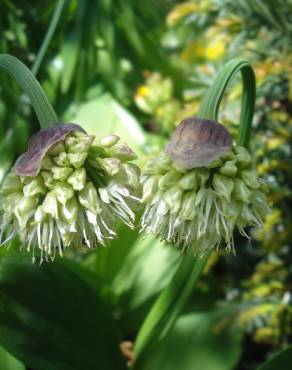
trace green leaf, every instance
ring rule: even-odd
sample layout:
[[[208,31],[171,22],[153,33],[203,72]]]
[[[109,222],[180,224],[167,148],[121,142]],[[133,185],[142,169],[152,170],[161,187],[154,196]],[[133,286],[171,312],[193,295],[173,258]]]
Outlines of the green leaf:
[[[229,318],[230,312],[217,309],[206,313],[195,313],[182,316],[177,322],[171,333],[156,348],[148,358],[146,363],[140,365],[139,370],[151,370],[155,369],[164,370],[196,370],[200,369],[209,370],[233,370],[241,354],[241,335],[230,323]]]
[[[292,357],[292,345],[289,346],[273,355],[269,360],[258,368],[258,370],[287,370],[291,369]]]
[[[70,118],[70,121],[80,124],[88,133],[96,135],[98,139],[113,133],[121,137],[122,140],[128,143],[128,144],[137,154],[141,153],[141,149],[146,141],[144,133],[136,119],[126,110],[109,94],[105,94],[100,97],[87,103],[80,105],[75,116]]]
[[[119,352],[120,334],[110,314],[110,309],[93,288],[72,269],[68,267],[68,260],[65,264],[58,260],[53,263],[40,266],[32,265],[31,258],[15,253],[2,258],[0,266],[0,342],[3,347],[28,365],[38,370],[105,370],[114,370],[125,369],[124,360]]]
[[[1,347],[0,348],[0,370],[25,370],[25,366],[10,354]]]

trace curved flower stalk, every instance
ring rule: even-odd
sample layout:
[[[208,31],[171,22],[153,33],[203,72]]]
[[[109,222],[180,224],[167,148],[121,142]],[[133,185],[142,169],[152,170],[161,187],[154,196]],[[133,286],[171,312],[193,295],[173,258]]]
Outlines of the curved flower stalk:
[[[9,244],[15,236],[19,236],[23,248],[28,251],[32,250],[34,261],[36,246],[41,252],[41,260],[53,260],[57,252],[62,256],[63,249],[69,246],[78,246],[84,244],[90,248],[98,244],[104,245],[108,239],[116,237],[116,224],[119,219],[132,228],[135,217],[131,207],[136,198],[138,186],[139,168],[129,162],[136,157],[132,150],[124,143],[120,142],[118,136],[112,135],[101,140],[99,144],[94,143],[95,137],[87,134],[81,127],[75,124],[56,125],[41,131],[31,137],[28,147],[28,151],[19,158],[14,167],[5,179],[0,191],[0,244]]]
[[[141,227],[143,231],[155,234],[164,241],[178,245],[184,250],[191,247],[195,253],[218,247],[223,241],[228,251],[234,251],[233,230],[238,229],[242,235],[246,235],[244,228],[248,226],[261,227],[265,216],[269,211],[266,195],[266,186],[258,176],[255,166],[249,153],[244,147],[232,145],[231,137],[226,129],[221,125],[213,121],[194,118],[189,118],[182,121],[173,135],[170,142],[160,154],[159,158],[151,159],[146,163],[143,169],[141,179],[143,186],[143,194],[142,201],[147,205],[141,221]]]

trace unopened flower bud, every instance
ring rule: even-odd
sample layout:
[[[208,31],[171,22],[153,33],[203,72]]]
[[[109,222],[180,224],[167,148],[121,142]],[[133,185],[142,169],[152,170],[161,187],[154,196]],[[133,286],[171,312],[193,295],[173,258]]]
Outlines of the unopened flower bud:
[[[60,206],[60,217],[64,223],[65,222],[66,222],[70,224],[74,224],[77,222],[78,216],[78,203],[75,197],[70,198],[67,202],[62,204],[62,206]]]
[[[53,156],[53,161],[59,166],[66,167],[70,166],[70,162],[68,156],[69,155],[65,152],[60,152],[59,154],[54,157]],[[54,164],[50,167],[48,167],[49,170]]]
[[[23,187],[23,192],[25,196],[33,196],[39,194],[46,194],[47,190],[46,186],[45,186],[43,178],[40,175],[30,181],[28,184]]]
[[[89,135],[81,133],[76,133],[76,136],[69,136],[65,139],[65,143],[67,151],[70,153],[77,153],[88,152],[90,147],[96,137]]]
[[[43,159],[41,165],[41,169],[50,170],[52,166],[56,165],[55,164],[52,158],[49,154],[46,154]]]
[[[101,212],[102,210],[99,203],[97,192],[94,186],[91,182],[87,182],[85,186],[79,193],[78,197],[79,201],[83,207],[84,206],[87,209],[97,214]]]
[[[70,164],[75,168],[77,169],[83,166],[86,159],[88,155],[87,152],[78,152],[76,153],[68,153],[68,157],[69,163]]]
[[[167,205],[170,209],[170,212],[173,213],[177,213],[180,209],[181,205],[181,201],[183,193],[182,189],[181,188],[177,186],[173,186],[173,187],[164,192],[164,196],[163,197]]]
[[[139,174],[137,171],[137,167],[129,163],[124,163],[123,162],[122,167],[126,176],[126,182],[129,187],[137,188],[139,185]]]
[[[160,190],[165,190],[177,184],[181,177],[181,174],[175,171],[169,171],[159,179],[158,186]]]
[[[50,215],[54,218],[57,219],[58,217],[58,203],[55,191],[53,190],[49,192],[48,192],[42,204],[43,210],[46,213]]]
[[[101,165],[102,165],[110,176],[113,176],[117,174],[120,170],[121,166],[121,162],[119,159],[115,158],[105,158],[100,160]]]
[[[106,148],[108,148],[114,146],[120,139],[121,138],[116,135],[109,135],[100,140],[100,145]]]
[[[194,170],[187,172],[179,181],[179,185],[181,186],[183,190],[192,190],[196,191],[198,187],[198,181],[197,174],[195,170]]]
[[[12,192],[16,192],[22,189],[22,184],[19,176],[17,176],[14,172],[10,172],[5,178],[2,185],[1,186],[0,193],[4,195],[9,194]]]
[[[251,155],[248,152],[244,147],[235,147],[235,152],[236,154],[235,159],[240,169],[243,169],[251,165],[252,161]]]
[[[68,200],[74,196],[74,191],[72,187],[67,183],[65,182],[61,182],[63,183],[59,183],[56,185],[54,191],[55,189],[56,196],[59,202],[64,205]]]
[[[258,180],[258,176],[256,171],[253,169],[249,170],[244,170],[240,172],[240,176],[242,180],[246,183],[246,185],[252,189],[254,189],[259,188],[260,184]]]
[[[238,170],[236,166],[234,161],[226,161],[222,167],[221,165],[219,172],[224,175],[230,177],[234,178],[236,175]]]
[[[178,216],[185,220],[193,220],[196,216],[196,210],[195,205],[196,199],[196,195],[195,191],[190,191],[186,193],[184,193],[182,203],[181,210]]]
[[[108,152],[109,156],[117,157],[119,159],[123,161],[136,159],[137,157],[134,152],[130,149],[126,143],[120,142],[116,144],[108,149]]]
[[[145,182],[143,184],[143,193],[142,202],[145,202],[153,198],[158,187],[158,183],[159,177],[158,175],[154,175],[147,178]]]
[[[32,196],[23,196],[18,202],[16,206],[15,211],[16,216],[20,219],[24,216],[26,216],[28,213],[36,208],[37,202],[36,198]]]
[[[47,152],[47,154],[52,156],[56,156],[61,153],[66,151],[65,147],[63,142],[60,141],[58,142],[51,147]]]
[[[224,198],[229,201],[230,201],[232,190],[233,192],[234,186],[234,181],[231,179],[223,175],[217,174],[216,173],[213,177],[213,186],[216,193],[223,198]]]
[[[46,187],[50,188],[48,189],[53,189],[55,186],[57,182],[54,178],[52,172],[50,171],[44,171],[46,170],[42,171],[41,170],[40,174],[42,177],[44,181]]]
[[[85,185],[86,181],[86,173],[85,168],[81,168],[76,170],[69,176],[69,177],[67,180],[68,183],[72,186],[75,191],[79,191],[83,189]]]
[[[196,171],[198,182],[199,186],[204,186],[206,183],[210,176],[210,171],[206,168],[198,168]]]
[[[60,181],[66,181],[69,176],[73,171],[73,169],[69,167],[61,167],[53,166],[51,169],[53,176],[54,179]]]
[[[251,191],[241,179],[234,179],[235,183],[233,193],[235,199],[242,201],[246,203],[249,203],[251,199],[252,192]]]

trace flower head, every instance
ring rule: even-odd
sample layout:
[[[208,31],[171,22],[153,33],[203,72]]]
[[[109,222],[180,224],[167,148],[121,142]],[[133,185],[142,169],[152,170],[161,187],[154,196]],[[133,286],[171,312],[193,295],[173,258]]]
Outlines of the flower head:
[[[216,247],[223,241],[229,251],[234,249],[233,232],[236,228],[247,237],[244,228],[249,225],[259,227],[263,224],[263,219],[269,210],[265,193],[266,189],[264,184],[258,177],[252,158],[245,148],[238,146],[232,146],[232,141],[226,129],[221,125],[215,122],[193,118],[189,118],[183,121],[177,128],[170,142],[157,158],[148,160],[142,171],[141,181],[143,185],[143,195],[142,200],[146,205],[141,222],[141,229],[146,232],[155,234],[165,241],[179,245],[184,249],[191,247],[197,252]]]
[[[135,156],[132,150],[115,135],[108,136],[102,139],[98,145],[94,143],[95,137],[87,134],[80,126],[73,124],[56,126],[39,132],[30,139],[27,152],[20,157],[11,171],[6,177],[0,191],[0,244],[8,244],[18,234],[23,247],[28,250],[38,248],[41,252],[41,259],[53,259],[57,250],[61,256],[63,249],[70,245],[77,246],[85,243],[89,247],[93,247],[97,244],[105,244],[106,240],[116,237],[116,224],[118,219],[133,228],[134,214],[131,208],[136,199],[136,194],[138,186],[139,168],[130,162]]]

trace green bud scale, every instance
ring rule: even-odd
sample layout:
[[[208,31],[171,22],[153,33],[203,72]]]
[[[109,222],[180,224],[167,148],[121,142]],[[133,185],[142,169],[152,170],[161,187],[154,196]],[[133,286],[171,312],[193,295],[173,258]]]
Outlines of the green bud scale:
[[[61,256],[65,247],[72,246],[78,246],[85,244],[90,248],[99,244],[104,245],[108,239],[116,237],[116,225],[119,219],[133,229],[135,217],[132,208],[138,199],[139,168],[128,162],[135,158],[133,151],[115,135],[103,138],[99,144],[94,143],[95,137],[87,134],[80,126],[73,124],[69,125],[59,125],[49,129],[40,131],[31,138],[28,147],[28,151],[19,158],[14,167],[4,180],[0,192],[0,243],[8,245],[17,235],[26,251],[33,250],[33,259],[35,259],[35,247],[39,248],[41,255],[41,261],[54,259],[57,251]]]
[[[143,168],[140,180],[143,186],[142,200],[145,204],[145,210],[141,220],[141,231],[157,235],[161,240],[178,245],[183,249],[192,248],[197,253],[212,248],[217,248],[223,240],[228,251],[234,251],[233,231],[237,228],[240,233],[246,236],[245,227],[250,226],[261,227],[266,214],[270,211],[265,193],[265,186],[259,178],[255,166],[249,153],[244,147],[232,146],[232,142],[226,129],[218,123],[191,118],[185,120],[179,125],[170,142],[157,158],[148,160]]]

